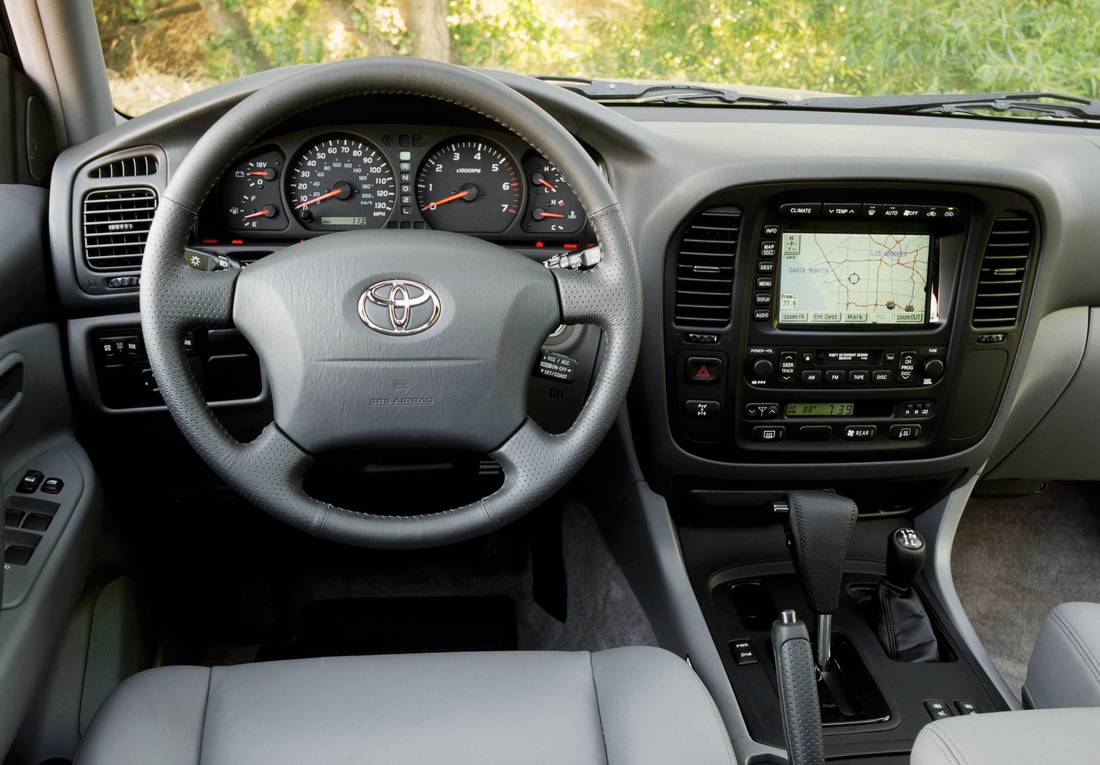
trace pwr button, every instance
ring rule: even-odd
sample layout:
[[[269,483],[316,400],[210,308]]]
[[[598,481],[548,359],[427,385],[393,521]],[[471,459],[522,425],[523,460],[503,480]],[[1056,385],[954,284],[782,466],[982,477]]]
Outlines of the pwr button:
[[[721,378],[723,363],[721,359],[714,357],[691,357],[687,360],[686,369],[686,377],[690,382],[701,383],[711,383],[718,382]]]

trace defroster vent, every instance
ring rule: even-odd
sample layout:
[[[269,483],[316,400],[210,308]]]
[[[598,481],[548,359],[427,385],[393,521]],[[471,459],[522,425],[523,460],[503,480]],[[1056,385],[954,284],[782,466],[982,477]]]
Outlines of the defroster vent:
[[[101,271],[134,270],[139,269],[152,220],[157,209],[158,197],[153,189],[145,187],[133,187],[92,190],[85,195],[83,203],[83,240],[85,262],[91,270]]]
[[[972,319],[973,326],[977,328],[1009,328],[1015,326],[1019,319],[1033,249],[1034,227],[1031,218],[1021,214],[1010,214],[997,218],[994,222],[982,261]]]
[[[716,207],[699,212],[687,225],[677,245],[674,323],[679,326],[711,328],[723,327],[730,322],[736,249],[741,222],[741,211],[734,207]]]

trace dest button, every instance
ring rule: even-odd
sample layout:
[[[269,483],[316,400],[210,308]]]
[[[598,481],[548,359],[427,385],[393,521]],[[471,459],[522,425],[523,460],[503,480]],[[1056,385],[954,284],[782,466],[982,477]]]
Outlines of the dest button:
[[[721,379],[722,365],[722,360],[715,357],[693,357],[688,358],[686,366],[686,376],[689,381],[699,383],[712,383],[717,382]]]

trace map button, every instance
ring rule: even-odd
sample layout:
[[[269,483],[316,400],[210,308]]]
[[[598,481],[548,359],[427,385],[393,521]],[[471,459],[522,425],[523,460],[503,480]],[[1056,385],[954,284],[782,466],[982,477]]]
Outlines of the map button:
[[[778,248],[778,240],[765,240],[761,242],[760,257],[765,258],[771,258],[776,255]]]

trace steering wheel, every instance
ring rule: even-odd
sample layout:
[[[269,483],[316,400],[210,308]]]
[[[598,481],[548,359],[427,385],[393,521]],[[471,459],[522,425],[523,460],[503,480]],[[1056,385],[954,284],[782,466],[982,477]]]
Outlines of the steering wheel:
[[[370,58],[319,65],[253,93],[230,110],[197,141],[162,194],[145,249],[140,294],[143,333],[151,368],[167,407],[185,437],[208,465],[243,497],[275,517],[317,537],[375,548],[421,548],[453,543],[502,527],[545,501],[587,461],[609,429],[624,398],[637,358],[641,332],[641,288],[636,255],[621,209],[603,174],[575,139],[540,107],[510,88],[482,74],[454,66],[407,58]],[[205,197],[238,155],[271,126],[321,104],[351,97],[388,94],[415,95],[455,104],[487,116],[527,142],[562,171],[584,207],[601,249],[601,263],[588,272],[551,269],[475,237],[428,230],[349,231],[324,235],[286,248],[244,269],[198,270],[184,257],[189,235]],[[362,513],[319,501],[305,491],[302,480],[316,456],[328,450],[358,447],[462,448],[490,454],[503,468],[503,484],[494,494],[467,505],[429,514],[397,515],[383,505]],[[250,443],[237,442],[208,409],[183,353],[183,336],[190,330],[235,325],[255,348],[268,377],[273,399],[274,420]],[[602,328],[604,341],[589,397],[570,430],[550,436],[525,415],[527,380],[542,342],[557,325],[590,323]]]

